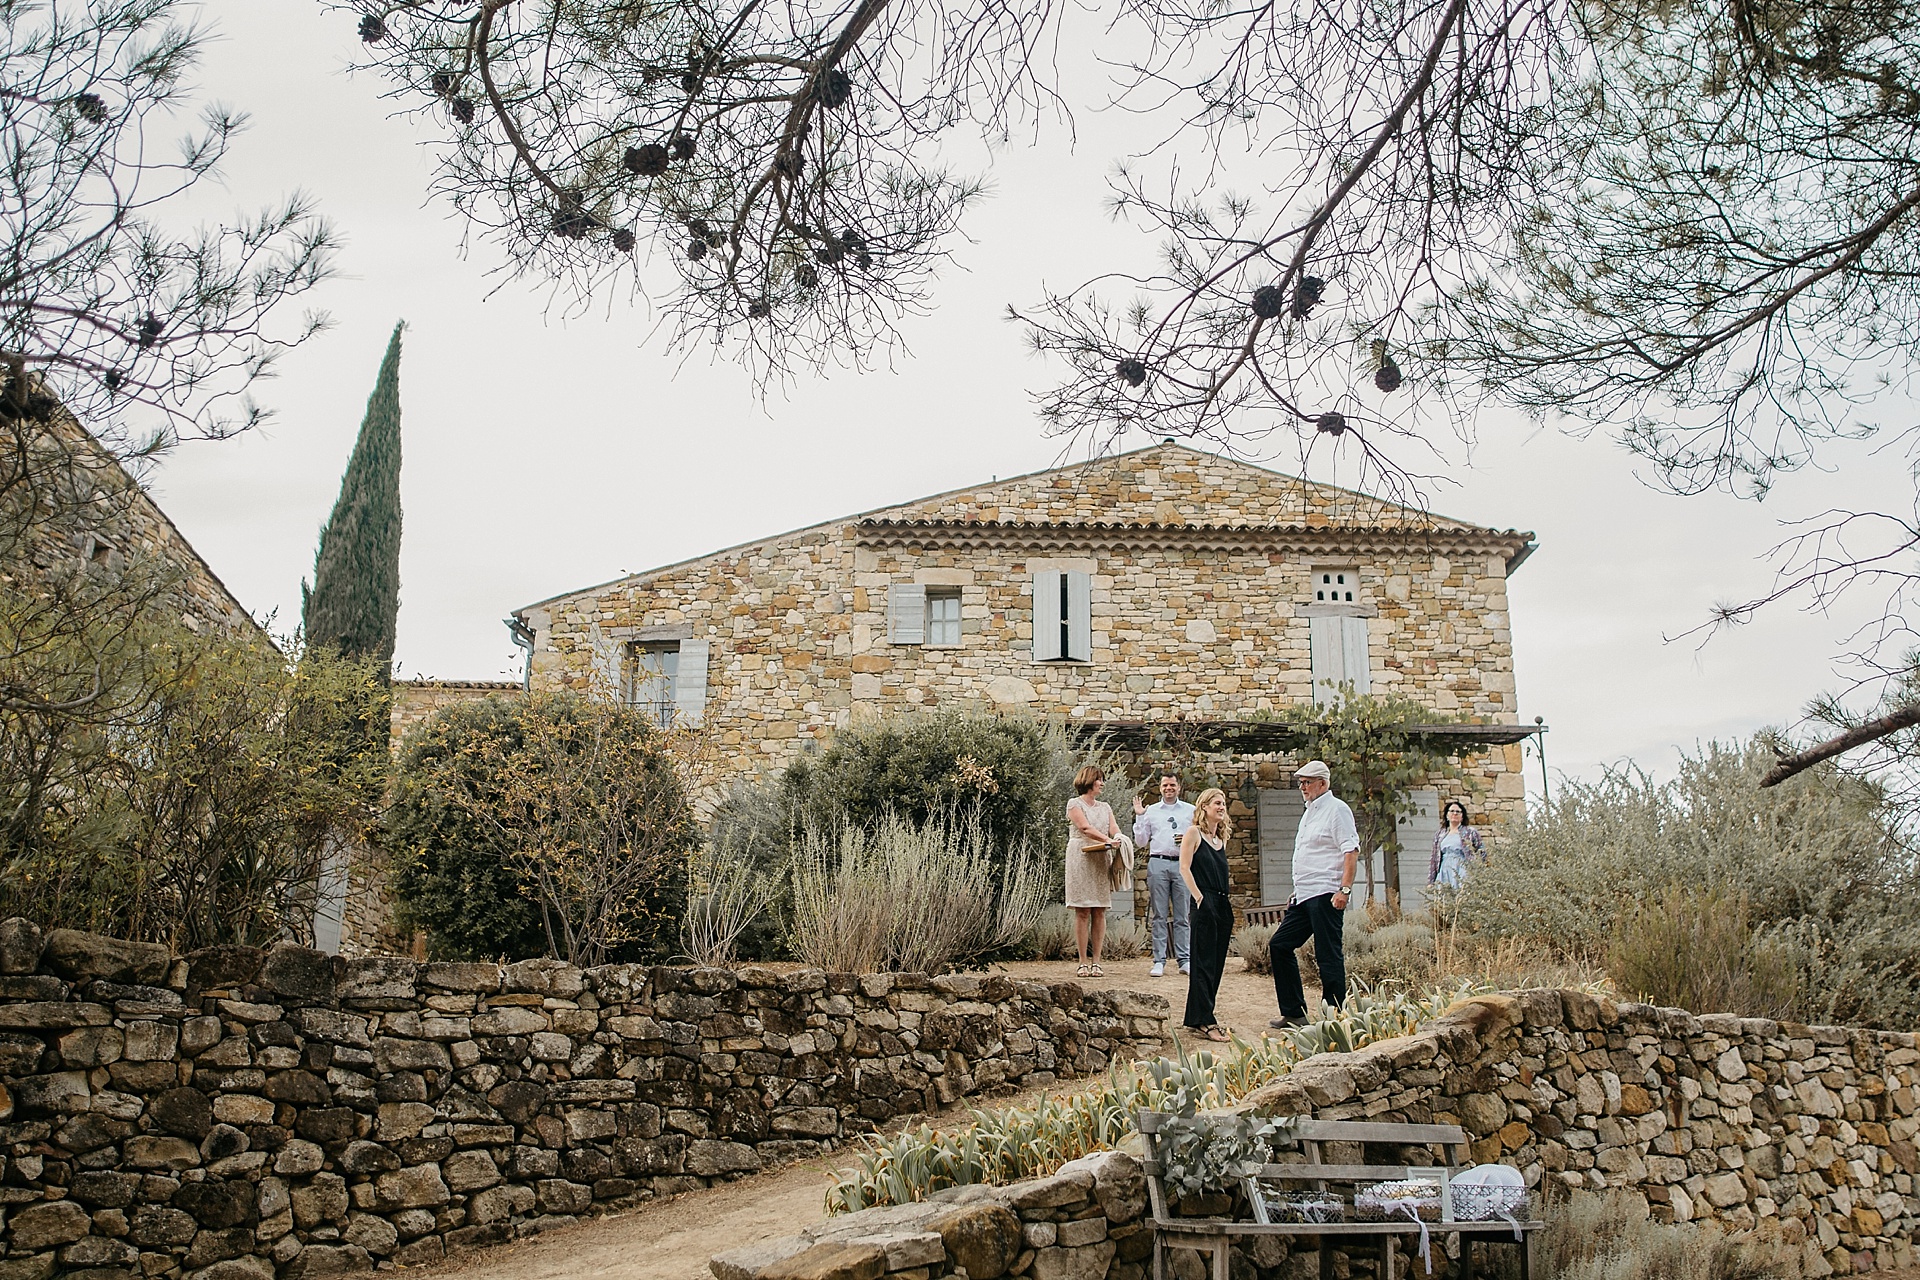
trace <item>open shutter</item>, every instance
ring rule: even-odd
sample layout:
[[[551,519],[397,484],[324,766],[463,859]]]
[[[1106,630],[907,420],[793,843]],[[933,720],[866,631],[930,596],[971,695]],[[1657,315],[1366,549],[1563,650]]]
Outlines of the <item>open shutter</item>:
[[[1067,589],[1067,621],[1068,649],[1061,657],[1077,661],[1091,661],[1091,575],[1081,572],[1067,572],[1065,576]]]
[[[677,726],[690,727],[698,725],[703,718],[707,692],[707,672],[711,642],[705,639],[689,639],[680,641],[675,686],[675,722]]]
[[[1313,701],[1316,706],[1337,701],[1339,697],[1338,686],[1346,677],[1344,666],[1343,625],[1348,619],[1316,616],[1309,618],[1311,668],[1313,684]]]
[[[1368,649],[1368,620],[1364,617],[1343,617],[1339,619],[1344,679],[1351,682],[1357,695],[1367,694],[1370,689],[1370,665]]]
[[[926,618],[926,599],[924,586],[917,584],[892,584],[889,589],[889,642],[898,645],[921,645],[925,643]]]
[[[1399,855],[1398,884],[1402,911],[1409,914],[1426,909],[1427,880],[1433,836],[1439,825],[1438,813],[1439,799],[1437,789],[1421,788],[1410,791],[1407,798],[1414,812],[1396,816],[1396,832],[1401,851]]]
[[[1033,655],[1035,661],[1050,661],[1063,659],[1061,626],[1062,616],[1062,582],[1065,575],[1058,571],[1042,570],[1033,574]]]

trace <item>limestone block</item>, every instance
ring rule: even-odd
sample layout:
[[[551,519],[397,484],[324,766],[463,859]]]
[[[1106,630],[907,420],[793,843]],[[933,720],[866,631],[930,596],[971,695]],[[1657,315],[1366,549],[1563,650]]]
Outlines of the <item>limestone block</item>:
[[[34,1204],[13,1213],[9,1221],[11,1247],[16,1251],[35,1252],[55,1247],[81,1238],[92,1230],[92,1218],[82,1206],[70,1200],[58,1200]]]
[[[38,926],[23,917],[12,917],[0,922],[0,974],[32,974],[38,966],[44,947],[44,936]]]
[[[1028,1275],[1034,1280],[1105,1280],[1116,1247],[1110,1240],[1098,1243],[1079,1248],[1054,1248],[1039,1250],[1034,1256]],[[1189,1251],[1174,1251],[1177,1258],[1182,1252],[1194,1257]]]
[[[60,976],[76,981],[100,979],[144,983],[164,983],[172,957],[168,948],[160,944],[134,942],[68,929],[54,929],[46,935],[41,962]]]
[[[436,1206],[449,1202],[450,1193],[437,1164],[421,1164],[380,1175],[374,1182],[380,1206],[385,1209]]]
[[[963,1268],[971,1280],[993,1280],[1004,1275],[1025,1244],[1020,1218],[1010,1209],[997,1204],[977,1204],[963,1208],[939,1222],[938,1232],[956,1268]]]
[[[877,1280],[886,1271],[886,1253],[874,1244],[853,1244],[832,1242],[814,1245],[767,1265],[757,1273],[758,1280]]]

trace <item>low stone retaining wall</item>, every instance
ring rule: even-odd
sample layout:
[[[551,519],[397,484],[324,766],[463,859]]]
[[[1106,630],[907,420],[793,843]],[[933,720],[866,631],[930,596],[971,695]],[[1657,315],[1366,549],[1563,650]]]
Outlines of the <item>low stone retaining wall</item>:
[[[1540,1197],[1614,1189],[1642,1198],[1650,1215],[1662,1221],[1711,1221],[1733,1230],[1775,1220],[1809,1277],[1914,1265],[1912,1240],[1919,1213],[1915,1136],[1920,1127],[1919,1051],[1913,1034],[1789,1024],[1623,1004],[1575,992],[1529,991],[1468,1000],[1414,1036],[1311,1059],[1243,1101],[1242,1109],[1267,1114],[1459,1124],[1472,1135],[1474,1160],[1518,1166]],[[1130,1191],[1139,1168],[1126,1155],[1112,1152],[1033,1183],[941,1193],[935,1203],[846,1214],[801,1237],[714,1259],[719,1280],[935,1280],[964,1273],[969,1280],[1016,1276],[1042,1280],[1141,1280],[1148,1252],[1140,1225],[1144,1202]],[[1000,1217],[1000,1263],[978,1270],[955,1247],[947,1216],[976,1200],[1018,1216],[1017,1228]],[[1289,1259],[1285,1244],[1269,1239],[1235,1258],[1235,1276],[1292,1277],[1305,1260]],[[1197,1256],[1179,1252],[1176,1270],[1192,1280],[1201,1274]],[[1361,1152],[1334,1148],[1329,1160],[1359,1162]],[[934,1259],[928,1231],[943,1240],[946,1253]],[[894,1247],[894,1236],[911,1236],[918,1245]]]
[[[652,1195],[685,1190],[816,1151],[889,1119],[1004,1085],[1041,1083],[1161,1049],[1168,1009],[1164,998],[971,976],[854,975],[610,966],[585,971],[555,962],[426,965],[389,957],[343,960],[300,948],[219,947],[175,959],[165,948],[58,930],[48,935],[14,919],[0,929],[0,1280],[191,1275],[206,1280],[266,1280],[432,1262],[451,1248],[492,1243]]]

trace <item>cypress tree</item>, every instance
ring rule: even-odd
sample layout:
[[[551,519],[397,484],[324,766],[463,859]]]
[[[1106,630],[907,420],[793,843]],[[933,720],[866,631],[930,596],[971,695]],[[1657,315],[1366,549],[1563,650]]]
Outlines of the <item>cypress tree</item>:
[[[377,656],[384,670],[390,670],[396,639],[402,518],[399,487],[401,460],[399,373],[403,321],[393,332],[330,518],[321,531],[312,586],[303,583],[303,626],[308,647],[332,649],[349,656]]]

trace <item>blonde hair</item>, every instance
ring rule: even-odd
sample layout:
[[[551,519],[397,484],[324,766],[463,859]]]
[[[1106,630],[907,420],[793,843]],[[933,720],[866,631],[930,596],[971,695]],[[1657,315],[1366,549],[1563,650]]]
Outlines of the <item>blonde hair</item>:
[[[1222,842],[1230,838],[1232,831],[1231,819],[1224,812],[1220,820],[1218,831],[1208,829],[1206,816],[1212,799],[1217,796],[1225,803],[1227,797],[1221,788],[1210,788],[1200,794],[1195,803],[1194,825],[1200,829],[1202,833]]]
[[[1076,774],[1074,778],[1074,784],[1076,795],[1084,795],[1092,789],[1095,784],[1104,780],[1104,773],[1099,767],[1090,764],[1082,767]]]

